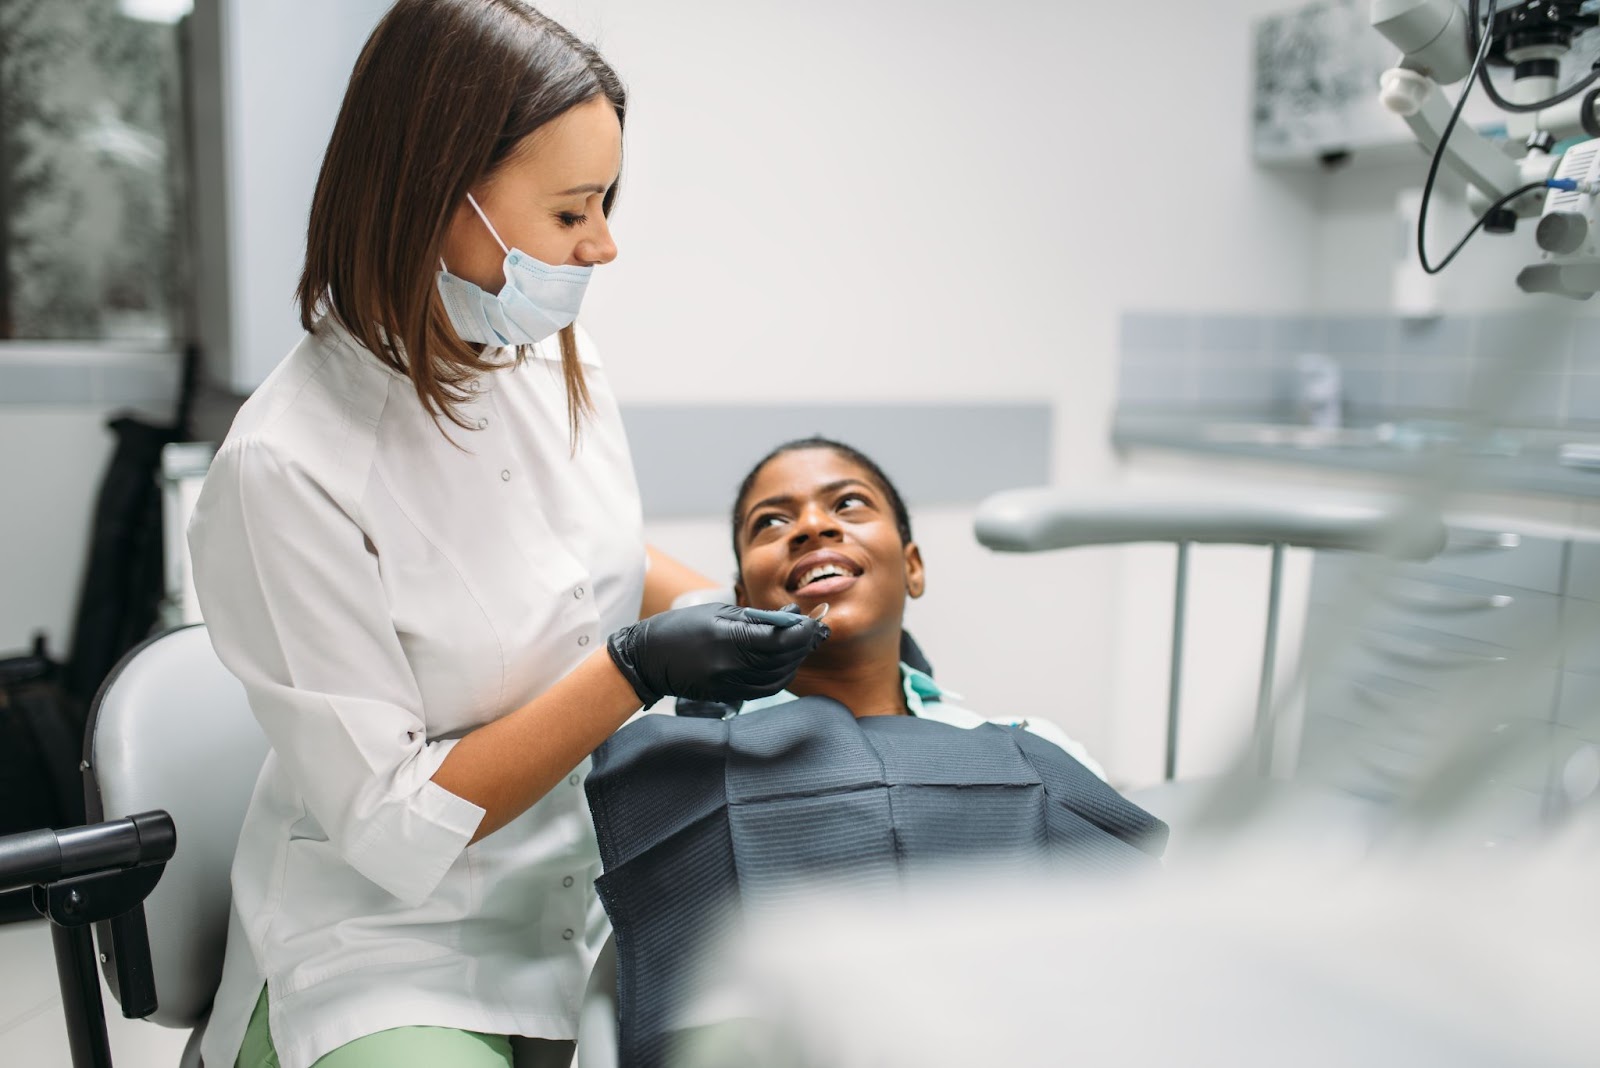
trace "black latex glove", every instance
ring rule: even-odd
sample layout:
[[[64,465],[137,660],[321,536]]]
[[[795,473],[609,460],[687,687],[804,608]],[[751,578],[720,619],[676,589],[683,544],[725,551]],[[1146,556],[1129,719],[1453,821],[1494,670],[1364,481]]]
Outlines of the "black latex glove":
[[[646,708],[668,695],[696,700],[732,703],[768,696],[788,686],[805,657],[830,635],[825,624],[790,611],[773,612],[721,604],[705,604],[665,612],[616,631],[608,640],[609,654]]]

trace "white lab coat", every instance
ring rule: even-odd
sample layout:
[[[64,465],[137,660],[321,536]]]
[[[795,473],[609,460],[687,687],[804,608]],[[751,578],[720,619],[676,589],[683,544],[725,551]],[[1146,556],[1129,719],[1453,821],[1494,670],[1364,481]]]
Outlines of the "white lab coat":
[[[199,602],[218,656],[243,683],[272,748],[249,805],[232,873],[234,905],[224,977],[202,1050],[209,1068],[230,1068],[263,982],[269,987],[271,1029],[283,1068],[303,1068],[353,1038],[407,1024],[573,1039],[584,982],[608,928],[591,886],[600,864],[582,784],[587,762],[520,818],[469,848],[483,810],[429,781],[457,738],[538,696],[638,614],[645,566],[639,499],[617,404],[586,336],[579,339],[595,411],[572,454],[558,343],[553,337],[527,362],[485,375],[464,411],[476,429],[442,434],[407,380],[327,321],[281,364],[242,408],[206,479],[189,531]]]

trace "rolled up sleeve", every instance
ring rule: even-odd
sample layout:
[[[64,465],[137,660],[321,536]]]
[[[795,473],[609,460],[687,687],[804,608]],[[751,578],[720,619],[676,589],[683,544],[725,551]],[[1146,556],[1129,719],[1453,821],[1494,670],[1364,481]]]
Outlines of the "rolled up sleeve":
[[[219,451],[205,482],[189,531],[196,590],[213,646],[226,667],[242,681],[255,715],[309,811],[353,869],[407,904],[418,904],[430,895],[473,837],[485,810],[430,781],[454,742],[429,740],[420,692],[393,626],[375,555],[351,506],[265,444],[243,437]]]

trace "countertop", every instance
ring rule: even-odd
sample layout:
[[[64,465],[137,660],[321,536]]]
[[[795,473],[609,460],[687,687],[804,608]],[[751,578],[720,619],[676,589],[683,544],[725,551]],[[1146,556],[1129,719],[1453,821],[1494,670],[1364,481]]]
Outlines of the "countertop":
[[[1122,451],[1151,448],[1368,472],[1404,480],[1408,478],[1453,479],[1461,490],[1534,493],[1600,500],[1600,467],[1591,469],[1562,465],[1559,452],[1564,444],[1600,445],[1600,434],[1568,430],[1546,430],[1497,427],[1487,431],[1445,421],[1398,421],[1323,430],[1260,418],[1123,412],[1116,415],[1112,433],[1113,445]]]

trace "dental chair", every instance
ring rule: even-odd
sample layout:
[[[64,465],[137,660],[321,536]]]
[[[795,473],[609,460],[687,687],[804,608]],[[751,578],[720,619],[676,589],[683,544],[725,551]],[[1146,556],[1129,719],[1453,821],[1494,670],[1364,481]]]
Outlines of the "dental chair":
[[[19,855],[15,843],[0,839],[0,875],[35,885],[35,904],[52,919],[58,969],[74,1068],[111,1068],[96,959],[125,1016],[193,1031],[180,1059],[180,1068],[198,1068],[200,1042],[221,973],[231,897],[229,875],[244,813],[269,746],[251,714],[243,688],[214,655],[205,627],[194,625],[156,635],[128,653],[107,678],[93,704],[86,729],[84,770],[88,825],[61,832],[27,832],[57,838],[34,854],[60,858],[52,870],[27,872],[6,861]]]
[[[86,734],[85,779],[89,819],[107,820],[156,807],[172,814],[181,844],[145,905],[153,979],[160,1003],[147,1018],[162,1026],[193,1029],[179,1068],[198,1068],[200,1041],[221,974],[231,898],[229,876],[243,817],[269,746],[250,711],[243,686],[220,664],[203,625],[193,625],[157,635],[128,654],[106,681],[93,706]],[[123,1002],[117,983],[115,950],[102,927],[98,932],[102,966],[113,995]]]
[[[1177,780],[1180,705],[1190,550],[1196,544],[1262,546],[1271,550],[1265,638],[1255,712],[1253,747],[1257,773],[1265,780],[1270,771],[1275,723],[1273,701],[1285,550],[1290,547],[1375,554],[1412,562],[1430,559],[1445,547],[1448,532],[1440,515],[1391,498],[1326,491],[1184,495],[1119,490],[1090,492],[1037,488],[1002,492],[982,502],[974,522],[978,542],[1000,552],[1031,553],[1094,546],[1171,542],[1177,549],[1163,783],[1127,793],[1128,798],[1171,825],[1175,839],[1219,784],[1218,779]],[[1294,800],[1315,822],[1340,824],[1362,817],[1344,798],[1304,795]]]

